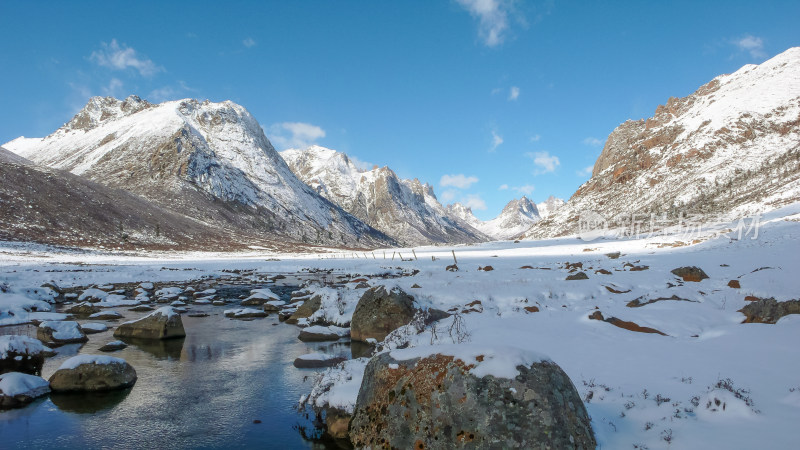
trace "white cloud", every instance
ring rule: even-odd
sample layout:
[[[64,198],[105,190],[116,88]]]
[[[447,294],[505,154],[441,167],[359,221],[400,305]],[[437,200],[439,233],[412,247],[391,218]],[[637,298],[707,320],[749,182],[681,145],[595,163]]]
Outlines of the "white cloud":
[[[509,185],[507,184],[501,184],[503,185],[499,186],[498,190],[507,190],[509,189]]]
[[[478,177],[470,176],[466,176],[462,174],[458,174],[456,175],[443,175],[440,180],[440,185],[444,187],[448,186],[453,187],[460,189],[467,189],[473,184],[479,181]]]
[[[762,38],[754,36],[748,34],[740,38],[734,40],[733,43],[739,50],[749,52],[753,58],[761,58],[767,56],[764,50],[764,42]]]
[[[584,168],[576,172],[577,175],[581,177],[586,177],[591,176],[594,167],[593,165]]]
[[[461,203],[466,206],[474,210],[485,210],[487,209],[485,201],[481,198],[479,194],[472,194],[465,196]]]
[[[511,101],[515,101],[519,98],[520,92],[520,88],[516,86],[512,86],[510,89],[508,100]]]
[[[118,98],[122,97],[121,90],[123,86],[123,82],[116,78],[112,78],[107,86],[103,87],[102,91],[104,95],[113,97]]]
[[[528,157],[532,159],[537,168],[534,172],[534,174],[542,174],[552,172],[561,164],[558,157],[550,154],[546,151],[541,152],[531,152],[524,154]]]
[[[254,47],[256,45],[256,41],[251,37],[248,37],[242,41],[243,45],[248,48]]]
[[[348,157],[351,161],[358,169],[366,171],[371,170],[375,165],[369,162],[365,161],[362,160],[352,155],[348,155]]]
[[[496,47],[504,42],[509,26],[509,14],[511,5],[511,1],[505,0],[456,0],[458,4],[468,11],[472,17],[479,19],[479,36],[486,46],[491,47]]]
[[[498,147],[504,142],[502,137],[498,135],[496,131],[493,130],[491,133],[492,135],[492,142],[490,147],[489,152],[495,152]]]
[[[593,137],[587,137],[582,141],[584,145],[593,146],[595,147],[603,145],[603,141],[597,138]]]
[[[163,70],[151,60],[140,56],[133,48],[129,47],[124,44],[120,45],[116,39],[112,39],[111,44],[101,43],[101,49],[96,51],[92,52],[89,59],[101,66],[110,68],[114,70],[124,70],[128,68],[132,68],[138,71],[142,76],[149,77]]]
[[[312,124],[299,122],[284,122],[274,124],[270,126],[267,133],[270,140],[279,150],[284,150],[290,148],[304,149],[313,144],[319,139],[325,137],[326,133],[321,127]]]
[[[449,189],[442,192],[439,197],[439,200],[444,203],[448,203],[453,201],[456,197],[458,193],[457,191],[452,189]]]
[[[170,86],[170,85],[155,89],[149,93],[147,99],[159,103],[161,102],[183,98],[188,93],[197,91],[191,88],[183,81],[178,81],[178,87]]]
[[[541,137],[539,134],[533,135],[530,139],[531,142],[536,142],[540,141]]]
[[[534,191],[536,186],[532,185],[528,185],[530,184],[511,188],[514,190],[514,191],[525,195],[531,195]]]

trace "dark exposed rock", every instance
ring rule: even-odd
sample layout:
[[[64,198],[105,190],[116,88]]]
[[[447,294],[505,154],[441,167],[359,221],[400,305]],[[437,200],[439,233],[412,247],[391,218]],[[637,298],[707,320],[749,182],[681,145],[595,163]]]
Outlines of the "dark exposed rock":
[[[489,375],[480,378],[469,372],[472,366],[450,356],[436,355],[402,361],[393,359],[390,353],[383,353],[373,358],[367,366],[349,430],[350,437],[355,447],[418,449],[483,448],[569,448],[588,449],[596,446],[588,414],[574,386],[560,367],[551,361],[534,362],[530,367],[518,366],[519,375],[512,379],[498,378]]]
[[[455,272],[459,270],[457,265],[455,264],[451,264],[453,265],[448,265],[446,268],[447,271]]]
[[[666,334],[658,330],[652,328],[639,326],[638,324],[628,321],[624,321],[615,317],[611,317],[606,320],[600,311],[595,311],[589,315],[589,319],[603,321],[624,329],[635,332],[659,334],[660,335],[667,336]]]
[[[631,301],[626,304],[627,307],[639,307],[654,303],[661,301],[678,301],[695,302],[697,301],[681,298],[676,295],[672,295],[671,297],[661,297],[652,299],[648,299],[644,296]]]
[[[566,277],[566,280],[585,280],[589,278],[584,272],[577,272],[577,273],[570,275]]]
[[[321,368],[332,367],[346,360],[346,358],[340,357],[334,357],[317,359],[313,359],[307,358],[299,357],[294,360],[293,365],[298,368]]]
[[[738,280],[730,280],[727,285],[728,287],[736,289],[740,289],[741,287],[740,281]]]
[[[781,318],[787,315],[794,314],[800,314],[800,300],[790,300],[780,302],[773,298],[763,299],[754,301],[740,310],[746,317],[742,323],[760,323],[775,324]]]
[[[701,269],[697,267],[693,266],[687,266],[678,268],[672,270],[671,273],[681,278],[685,281],[690,282],[700,282],[701,280],[709,278],[707,274]]]
[[[83,302],[67,308],[64,312],[68,314],[72,314],[78,316],[87,316],[99,312],[100,308],[95,306],[88,302]]]

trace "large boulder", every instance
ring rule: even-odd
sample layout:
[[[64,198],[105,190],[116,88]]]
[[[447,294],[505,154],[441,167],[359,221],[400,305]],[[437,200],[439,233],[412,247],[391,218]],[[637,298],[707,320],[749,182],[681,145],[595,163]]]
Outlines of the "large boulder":
[[[422,449],[487,448],[589,449],[596,446],[588,415],[576,389],[568,377],[558,365],[546,358],[516,359],[513,355],[514,350],[495,352],[497,359],[490,355],[475,355],[466,362],[456,357],[440,354],[412,357],[415,349],[379,354],[367,365],[348,433],[355,447]],[[509,370],[514,367],[511,361],[526,361]]]
[[[24,336],[4,335],[0,337],[0,374],[11,372],[20,372],[35,375],[40,375],[44,360],[45,354],[51,350],[44,346],[40,340]]]
[[[701,269],[695,266],[687,266],[685,267],[680,267],[672,270],[671,273],[683,279],[683,281],[692,282],[699,282],[710,277]]]
[[[88,339],[77,322],[71,321],[44,321],[37,327],[37,337],[40,341],[57,344],[79,343],[88,341]]]
[[[95,313],[99,312],[101,310],[99,307],[95,306],[88,302],[82,302],[68,308],[63,312],[78,316],[88,316]]]
[[[17,372],[12,372],[0,375],[0,409],[14,408],[23,406],[31,402],[35,399],[50,392],[49,383],[41,377],[33,375]]]
[[[388,334],[401,326],[408,324],[414,317],[418,309],[415,305],[414,298],[399,288],[388,290],[381,285],[367,290],[360,299],[355,309],[351,322],[351,340],[365,342],[369,339],[374,339],[382,342]]]
[[[180,314],[171,307],[167,306],[158,309],[146,316],[140,319],[123,323],[114,331],[114,337],[121,338],[131,338],[156,340],[186,337]]]
[[[106,391],[126,388],[134,385],[137,379],[136,370],[123,359],[102,355],[78,355],[65,361],[49,379],[51,389],[56,392],[85,391]]]
[[[790,300],[780,302],[773,298],[767,299],[760,299],[749,304],[740,310],[746,317],[743,323],[760,323],[775,324],[778,320],[787,315],[796,314],[800,314],[800,300]]]

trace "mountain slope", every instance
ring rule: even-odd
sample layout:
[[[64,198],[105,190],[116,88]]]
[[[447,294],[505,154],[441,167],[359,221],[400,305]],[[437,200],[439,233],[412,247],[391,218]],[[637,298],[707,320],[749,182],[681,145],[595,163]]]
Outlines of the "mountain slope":
[[[612,217],[636,214],[648,218],[651,212],[658,214],[661,225],[677,223],[681,216],[696,215],[697,220],[733,219],[776,208],[797,201],[800,196],[800,48],[793,48],[759,65],[747,65],[732,74],[719,76],[686,98],[671,98],[656,109],[654,116],[646,120],[626,121],[612,132],[594,167],[592,178],[578,189],[566,206],[535,225],[526,235],[532,239],[577,233],[581,215],[593,210],[613,226],[620,221]]]
[[[470,208],[459,203],[455,203],[447,206],[448,213],[496,240],[508,240],[516,238],[526,231],[541,218],[537,205],[524,196],[521,198],[510,201],[496,218],[488,221],[481,221],[474,216]],[[561,200],[551,196],[543,205],[552,209],[557,209]]]
[[[160,205],[213,226],[233,232],[317,244],[362,247],[372,247],[392,244],[390,239],[323,198],[295,177],[269,142],[256,120],[242,107],[229,101],[217,103],[188,100],[173,101],[155,105],[132,96],[124,100],[95,97],[73,119],[51,135],[41,139],[20,138],[5,144],[6,148],[37,163],[64,170],[114,188],[120,188],[142,196]]]
[[[77,246],[103,246],[107,248],[191,249],[199,250],[211,245],[227,249],[244,248],[246,243],[199,222],[157,206],[124,190],[110,188],[64,171],[40,166],[0,147],[0,206],[0,240],[21,241],[33,241],[47,244]],[[247,241],[248,244],[257,243],[275,248],[275,242]]]
[[[361,170],[343,153],[317,146],[312,146],[305,150],[287,150],[280,153],[295,174],[317,192],[376,229],[380,230],[407,246],[446,243],[468,243],[484,241],[488,238],[478,231],[451,218],[436,198],[430,185],[421,183],[417,180],[400,180],[389,167]]]

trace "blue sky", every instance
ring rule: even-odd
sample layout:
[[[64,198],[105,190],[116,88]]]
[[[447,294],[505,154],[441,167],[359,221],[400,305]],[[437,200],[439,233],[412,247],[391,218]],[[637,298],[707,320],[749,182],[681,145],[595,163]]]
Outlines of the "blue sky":
[[[506,202],[524,194],[539,202],[552,194],[566,199],[584,182],[608,134],[624,120],[649,117],[670,96],[686,96],[718,74],[732,72],[744,64],[761,62],[800,43],[800,2],[620,1],[555,2],[492,0],[209,2],[29,2],[0,0],[0,41],[0,143],[21,136],[46,136],[71,118],[92,95],[111,95],[121,98],[133,93],[154,102],[190,97],[218,101],[229,99],[245,106],[258,119],[277,149],[314,143],[346,152],[366,164],[388,165],[404,178],[416,177],[433,185],[442,203],[460,201],[470,204],[478,217],[486,220],[498,214]]]

